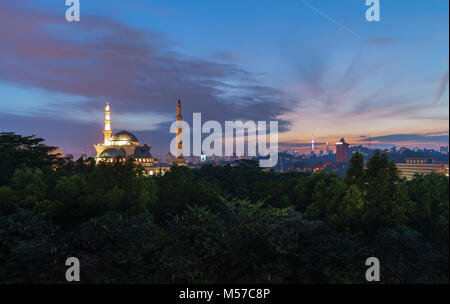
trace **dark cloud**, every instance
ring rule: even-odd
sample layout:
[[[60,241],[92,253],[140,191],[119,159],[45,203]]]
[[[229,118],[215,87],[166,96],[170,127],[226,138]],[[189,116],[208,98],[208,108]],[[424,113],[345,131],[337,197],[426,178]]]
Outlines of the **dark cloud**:
[[[449,143],[449,135],[441,135],[419,134],[390,134],[390,135],[371,137],[371,141],[375,142],[384,143],[389,143],[404,142],[408,141],[422,143]],[[368,141],[370,137],[364,136],[360,136],[361,141]]]
[[[284,94],[278,89],[262,84],[255,76],[233,64],[216,62],[198,58],[189,57],[173,50],[174,43],[159,33],[134,29],[106,18],[84,14],[82,22],[68,23],[60,16],[34,11],[32,7],[27,10],[21,10],[14,5],[1,3],[0,18],[2,25],[0,32],[0,80],[17,85],[42,88],[49,91],[85,97],[90,102],[79,105],[87,110],[102,108],[105,100],[110,100],[115,112],[140,113],[148,111],[168,115],[174,114],[177,98],[182,98],[185,113],[202,112],[207,118],[221,121],[239,119],[262,120],[274,120],[279,115],[288,111],[289,102]],[[289,126],[289,122],[280,122],[282,132]]]
[[[424,135],[429,136],[444,135],[448,136],[449,135],[449,131],[447,130],[443,131],[440,131],[427,133]]]
[[[393,38],[385,37],[381,37],[379,38],[375,38],[367,39],[366,42],[371,45],[386,45],[394,43],[394,39]]]
[[[215,58],[221,61],[228,62],[232,62],[236,60],[236,57],[232,53],[220,51],[213,54],[213,58]]]

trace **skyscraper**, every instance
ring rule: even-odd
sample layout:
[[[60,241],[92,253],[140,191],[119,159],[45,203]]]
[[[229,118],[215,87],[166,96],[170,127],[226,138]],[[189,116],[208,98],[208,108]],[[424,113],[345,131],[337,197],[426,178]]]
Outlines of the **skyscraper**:
[[[340,142],[336,143],[336,161],[339,162],[345,162],[349,161],[349,144],[345,142],[344,138],[341,138]]]

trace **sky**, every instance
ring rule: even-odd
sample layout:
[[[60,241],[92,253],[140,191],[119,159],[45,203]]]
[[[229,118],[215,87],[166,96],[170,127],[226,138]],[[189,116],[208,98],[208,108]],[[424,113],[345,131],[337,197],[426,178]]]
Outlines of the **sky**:
[[[447,0],[380,0],[380,22],[368,22],[365,17],[367,7],[364,0],[208,0],[126,0],[80,0],[81,21],[69,23],[65,20],[66,0],[18,0],[0,2],[0,131],[8,131],[45,138],[47,144],[61,147],[64,153],[95,155],[94,144],[102,141],[103,109],[106,101],[110,101],[113,132],[125,129],[134,133],[142,142],[151,145],[153,154],[166,154],[173,135],[168,130],[176,115],[176,102],[181,98],[184,118],[191,123],[193,111],[202,113],[202,121],[217,120],[223,124],[227,120],[279,121],[281,147],[307,149],[313,135],[319,150],[327,142],[333,144],[343,137],[351,144],[367,144],[370,136],[373,147],[383,148],[395,146],[438,148],[449,143],[449,9]]]

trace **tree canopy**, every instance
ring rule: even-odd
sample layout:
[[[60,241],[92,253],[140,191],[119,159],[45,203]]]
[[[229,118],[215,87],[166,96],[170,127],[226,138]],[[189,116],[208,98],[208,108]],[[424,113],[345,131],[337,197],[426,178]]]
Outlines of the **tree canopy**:
[[[17,135],[13,133],[0,134],[0,283],[49,283],[64,282],[65,259],[70,256],[77,256],[83,264],[83,283],[365,283],[365,258],[377,256],[382,264],[381,280],[385,283],[448,283],[448,177],[435,175],[417,176],[409,181],[400,179],[396,167],[384,154],[376,153],[366,164],[358,153],[353,155],[345,179],[333,173],[279,173],[261,170],[254,162],[243,162],[236,166],[203,166],[200,170],[174,166],[165,175],[149,176],[132,161],[95,164],[94,160],[75,160],[51,154],[56,149],[42,144],[42,139]]]

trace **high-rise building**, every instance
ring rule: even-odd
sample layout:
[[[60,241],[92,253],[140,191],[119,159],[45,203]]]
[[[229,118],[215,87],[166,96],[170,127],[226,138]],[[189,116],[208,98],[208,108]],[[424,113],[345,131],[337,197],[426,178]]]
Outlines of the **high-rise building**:
[[[345,142],[344,138],[341,138],[340,142],[336,143],[336,161],[339,162],[345,162],[349,161],[349,144]]]
[[[326,155],[330,155],[330,151],[329,144],[327,141],[326,146]]]

